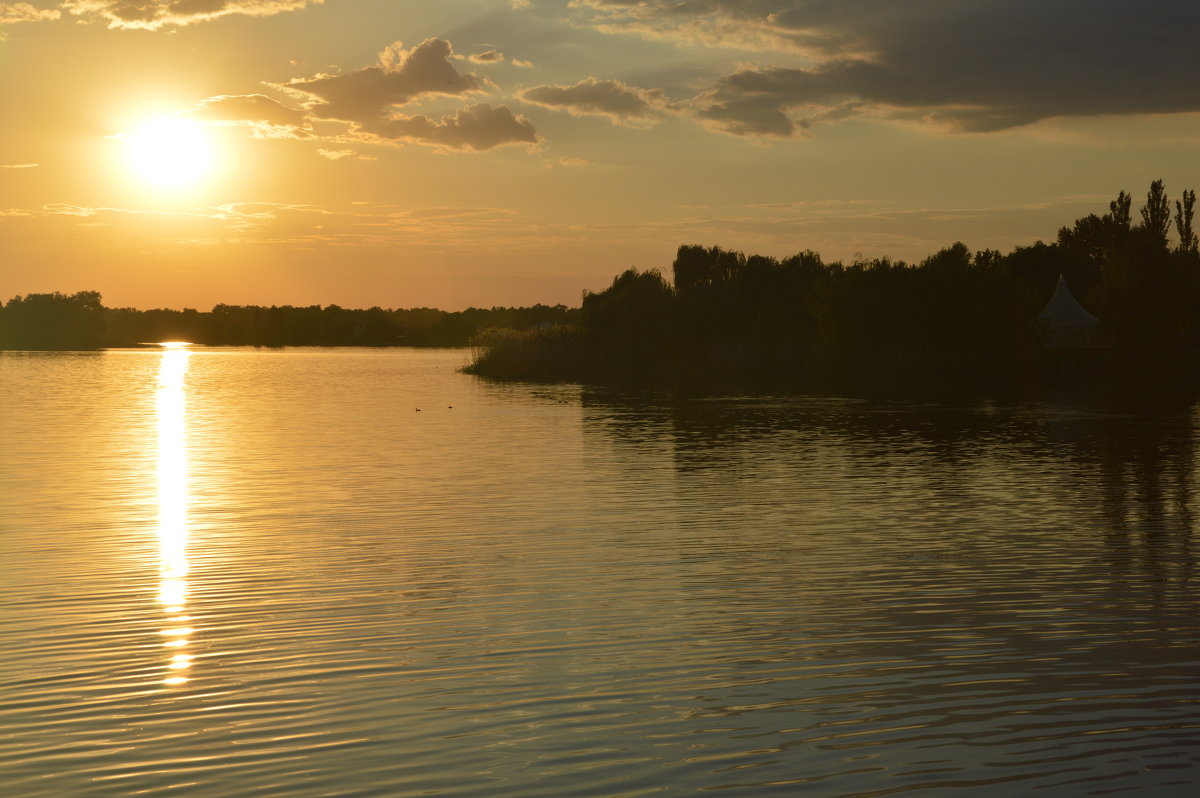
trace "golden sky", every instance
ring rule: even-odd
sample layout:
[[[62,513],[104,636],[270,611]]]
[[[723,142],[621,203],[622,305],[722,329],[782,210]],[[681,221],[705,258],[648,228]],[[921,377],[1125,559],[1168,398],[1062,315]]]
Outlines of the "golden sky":
[[[460,308],[578,302],[581,289],[601,289],[624,267],[668,267],[678,245],[691,242],[780,256],[814,248],[829,260],[882,255],[913,260],[960,239],[976,250],[1033,243],[1088,212],[1101,212],[1121,188],[1140,198],[1153,178],[1164,178],[1171,197],[1200,183],[1199,7],[1190,0],[1155,3],[1153,12],[1127,0],[443,0],[87,0],[0,2],[0,300],[29,292],[100,290],[107,306],[209,308],[216,303]]]

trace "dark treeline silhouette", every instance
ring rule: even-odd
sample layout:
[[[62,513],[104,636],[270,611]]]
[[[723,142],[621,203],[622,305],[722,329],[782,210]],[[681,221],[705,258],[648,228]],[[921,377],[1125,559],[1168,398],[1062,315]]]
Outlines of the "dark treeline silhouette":
[[[594,383],[679,389],[812,387],[817,384],[903,386],[1011,384],[1040,380],[1057,362],[1154,365],[1167,372],[1193,368],[1200,347],[1200,255],[1192,222],[1195,193],[1187,190],[1172,209],[1161,180],[1153,181],[1136,224],[1130,195],[1122,191],[1103,216],[1089,215],[1060,230],[1056,242],[1019,247],[1007,254],[954,244],[913,265],[884,258],[828,263],[812,250],[780,259],[700,246],[680,246],[669,281],[657,270],[628,269],[604,291],[586,294],[577,326],[511,333],[493,331],[481,339],[470,372],[511,379],[562,379]],[[1063,274],[1076,298],[1100,320],[1115,349],[1102,352],[1048,352],[1038,316]]]
[[[0,349],[92,349],[100,347],[105,331],[105,310],[101,304],[101,294],[93,291],[82,291],[71,296],[59,293],[43,294],[31,294],[24,297],[15,297],[0,307]]]
[[[347,309],[335,305],[302,307],[217,305],[210,311],[158,309],[104,308],[99,292],[88,291],[69,295],[58,293],[17,296],[0,307],[0,349],[90,349],[174,340],[211,345],[296,346],[465,346],[484,329],[498,327],[520,329],[572,323],[579,311],[561,305],[518,308],[470,308],[455,313],[428,308],[402,309]]]

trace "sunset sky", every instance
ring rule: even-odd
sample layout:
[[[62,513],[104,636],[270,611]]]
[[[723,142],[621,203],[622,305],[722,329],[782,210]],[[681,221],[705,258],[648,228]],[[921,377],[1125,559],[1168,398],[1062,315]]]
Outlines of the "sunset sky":
[[[578,304],[581,289],[600,289],[627,266],[668,268],[679,244],[696,243],[780,256],[814,248],[829,260],[887,255],[914,261],[958,239],[975,249],[1031,244],[1128,189],[1139,207],[1151,179],[1164,178],[1171,197],[1200,184],[1200,4],[1182,1],[1147,4],[1088,0],[273,0],[0,0],[0,300],[29,292],[99,290],[108,306],[211,308],[214,303],[463,308],[468,305]]]

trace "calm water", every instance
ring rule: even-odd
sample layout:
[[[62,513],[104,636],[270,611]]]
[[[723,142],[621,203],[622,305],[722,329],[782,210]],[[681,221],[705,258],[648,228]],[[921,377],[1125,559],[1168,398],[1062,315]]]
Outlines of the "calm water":
[[[1186,795],[1200,780],[1200,662],[1196,458],[1200,407],[1119,412],[1049,404],[937,406],[830,399],[717,399],[676,404],[584,389],[489,384],[458,373],[462,351],[198,350],[0,355],[0,791],[6,796],[601,796],[671,794],[862,796],[972,789],[974,795]]]

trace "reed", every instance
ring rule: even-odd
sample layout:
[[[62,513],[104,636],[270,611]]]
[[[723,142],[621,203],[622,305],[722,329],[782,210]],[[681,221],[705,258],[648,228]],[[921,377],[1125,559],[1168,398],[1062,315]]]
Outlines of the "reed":
[[[579,328],[569,325],[550,325],[531,329],[518,330],[503,328],[488,328],[471,340],[471,362],[462,370],[466,373],[502,380],[527,381],[578,381],[586,371],[584,348]]]

